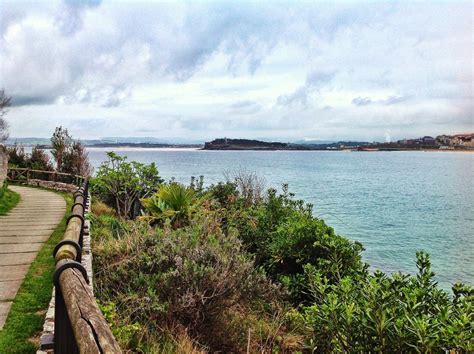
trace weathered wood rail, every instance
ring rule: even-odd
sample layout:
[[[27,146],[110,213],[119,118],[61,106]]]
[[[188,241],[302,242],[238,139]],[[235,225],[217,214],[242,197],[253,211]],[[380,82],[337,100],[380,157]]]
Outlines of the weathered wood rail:
[[[33,173],[49,176],[67,176],[73,184],[81,186],[73,193],[74,201],[71,209],[71,213],[67,220],[67,227],[62,239],[56,246],[53,253],[56,266],[53,280],[55,287],[54,334],[53,342],[41,349],[54,349],[55,354],[74,354],[79,353],[83,354],[98,353],[121,353],[121,350],[97,304],[90,286],[87,271],[81,263],[86,207],[88,200],[88,179],[81,176],[20,168],[11,168],[8,172],[9,181],[23,182],[31,177]]]
[[[9,181],[20,183],[28,183],[32,179],[37,179],[56,182],[61,182],[75,185],[79,186],[86,180],[83,176],[67,173],[53,171],[49,171],[39,170],[28,168],[19,168],[9,167],[7,175]]]

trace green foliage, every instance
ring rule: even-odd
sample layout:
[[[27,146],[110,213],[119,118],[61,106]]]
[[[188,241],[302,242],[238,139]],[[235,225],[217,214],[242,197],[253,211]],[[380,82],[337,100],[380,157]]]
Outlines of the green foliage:
[[[102,163],[97,172],[95,177],[91,181],[91,190],[104,202],[115,209],[118,215],[123,218],[131,217],[134,205],[142,198],[155,192],[163,181],[158,175],[158,171],[154,163],[147,165],[135,161],[129,162],[126,157],[122,157],[112,152],[107,152],[108,160]]]
[[[31,154],[25,154],[24,147],[15,143],[16,144],[8,148],[7,148],[9,156],[9,165],[14,167],[25,168],[29,168],[37,170],[51,171],[54,170],[53,166],[47,153],[42,149],[37,146],[33,147]]]
[[[116,305],[119,313],[126,323],[138,323],[147,328],[151,333],[175,326],[182,326],[208,346],[217,347],[232,345],[227,338],[221,336],[215,337],[215,330],[224,331],[222,317],[228,309],[238,305],[247,306],[259,299],[268,299],[278,292],[253,265],[252,261],[242,249],[241,243],[235,235],[223,235],[216,221],[211,214],[203,217],[200,222],[176,230],[168,229],[150,229],[146,224],[134,223],[130,230],[122,232],[120,236],[95,246],[94,265],[98,271],[96,279],[96,289],[103,302],[113,301]]]
[[[101,311],[105,318],[111,325],[110,327],[114,336],[122,348],[123,347],[136,347],[139,342],[140,334],[142,331],[142,327],[138,322],[130,323],[121,323],[121,318],[117,312],[117,307],[114,302],[109,301],[109,302],[103,304],[99,303],[99,307]]]
[[[417,264],[419,272],[415,277],[397,273],[389,277],[379,271],[365,277],[355,277],[347,276],[332,285],[317,266],[307,265],[305,271],[309,280],[309,287],[314,304],[304,307],[304,314],[307,325],[312,329],[312,335],[308,342],[312,350],[326,352],[340,351],[359,352],[371,351],[388,352],[443,352],[449,350],[472,352],[474,348],[473,320],[474,290],[458,284],[453,288],[455,295],[453,299],[444,291],[438,288],[434,280],[428,255],[420,251],[417,255]]]
[[[204,176],[200,175],[199,178],[192,176],[189,188],[193,190],[199,196],[200,196],[205,192],[204,183]]]
[[[88,154],[81,142],[73,140],[66,129],[61,127],[57,127],[51,139],[52,146],[51,153],[56,164],[56,171],[61,172],[84,176],[91,176],[92,168],[89,162]],[[25,154],[23,146],[16,144],[8,148],[9,160],[9,165],[14,167],[29,168],[36,170],[53,171],[54,168],[49,156],[45,151],[38,146],[34,147],[31,154]],[[65,181],[69,184],[70,180]]]
[[[56,128],[51,138],[51,153],[56,163],[56,170],[63,172],[63,163],[67,156],[66,156],[73,142],[71,135],[67,132],[69,131],[61,126]]]
[[[75,141],[69,133],[68,130],[61,126],[56,128],[51,139],[51,143],[52,147],[51,152],[56,163],[56,171],[84,176],[88,176],[92,173],[92,168],[89,162],[88,154],[80,141]]]
[[[273,189],[255,199],[253,183],[244,183],[240,186],[230,181],[204,188],[202,184],[193,180],[189,188],[174,182],[161,186],[156,194],[142,200],[147,212],[159,222],[150,224],[137,221],[119,221],[109,214],[95,216],[92,223],[97,242],[94,246],[97,294],[104,303],[112,302],[128,348],[138,350],[180,351],[185,346],[188,352],[203,346],[212,351],[235,352],[244,351],[248,344],[251,352],[455,352],[473,352],[473,313],[474,289],[460,284],[453,287],[453,296],[439,288],[434,280],[429,257],[423,253],[417,253],[418,273],[415,277],[398,273],[388,276],[378,270],[372,274],[361,259],[362,245],[338,235],[322,220],[313,216],[312,206],[294,198],[285,185],[281,194]],[[130,335],[129,326],[136,323],[141,327],[141,338]],[[178,338],[185,338],[180,346]]]
[[[248,208],[243,207],[237,201],[236,206],[228,216],[228,223],[239,230],[240,236],[251,253],[255,255],[257,264],[263,267],[272,279],[286,285],[289,289],[295,302],[298,303],[307,299],[307,294],[303,291],[307,280],[304,267],[307,263],[317,266],[332,283],[345,276],[366,272],[366,266],[362,263],[360,254],[364,247],[359,243],[350,241],[336,234],[333,229],[325,224],[323,220],[316,218],[312,215],[312,205],[305,205],[303,201],[293,199],[293,195],[288,192],[287,186],[283,186],[283,193],[279,194],[273,189],[268,190],[266,198],[260,203]]]
[[[219,202],[221,206],[225,208],[228,207],[235,202],[237,197],[239,193],[235,184],[230,182],[224,183],[220,182],[215,185],[211,185],[208,189],[209,196]]]
[[[145,198],[141,200],[146,211],[151,215],[151,219],[162,221],[168,219],[174,227],[179,227],[187,223],[191,215],[193,204],[195,201],[195,191],[190,187],[188,188],[176,182],[171,183],[160,187],[158,192],[149,198]]]
[[[9,158],[8,162],[10,166],[22,168],[27,168],[28,166],[28,157],[24,150],[23,146],[16,143],[14,145],[7,148]]]
[[[34,146],[31,154],[28,159],[27,164],[28,167],[35,170],[50,171],[54,170],[50,160],[50,159],[47,153],[42,149],[41,150],[38,146]]]
[[[4,215],[6,214],[17,205],[20,200],[20,195],[11,190],[9,190],[6,182],[4,182],[3,186],[0,187],[0,215]]]

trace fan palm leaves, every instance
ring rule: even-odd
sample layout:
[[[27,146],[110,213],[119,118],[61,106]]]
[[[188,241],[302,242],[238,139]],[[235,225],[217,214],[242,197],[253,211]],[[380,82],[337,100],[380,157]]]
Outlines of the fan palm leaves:
[[[179,227],[186,223],[193,209],[196,198],[194,190],[176,182],[175,182],[161,186],[157,193],[149,198],[142,199],[142,203],[146,210],[150,215],[144,218],[154,221],[169,219],[171,223],[174,227]]]

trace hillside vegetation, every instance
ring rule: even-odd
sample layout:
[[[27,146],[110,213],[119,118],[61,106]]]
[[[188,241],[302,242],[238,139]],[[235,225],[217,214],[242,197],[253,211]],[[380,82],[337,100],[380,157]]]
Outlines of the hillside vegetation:
[[[0,215],[4,215],[6,214],[17,205],[20,200],[20,195],[17,193],[7,188],[7,184],[5,183],[2,185],[0,185]]]
[[[437,287],[428,254],[421,252],[416,253],[417,275],[372,273],[360,257],[364,247],[339,235],[321,219],[313,216],[312,206],[294,198],[285,185],[281,191],[264,188],[262,180],[251,173],[241,172],[228,177],[228,181],[204,188],[202,179],[192,179],[188,186],[159,178],[156,166],[133,163],[110,152],[109,160],[101,166],[91,184],[94,200],[91,217],[93,241],[96,293],[104,313],[123,348],[138,352],[356,352],[470,352],[474,351],[473,314],[474,290],[468,286],[456,284],[450,294]],[[141,214],[133,220],[129,218],[139,201],[142,206]],[[155,175],[153,182],[143,180],[152,170]]]

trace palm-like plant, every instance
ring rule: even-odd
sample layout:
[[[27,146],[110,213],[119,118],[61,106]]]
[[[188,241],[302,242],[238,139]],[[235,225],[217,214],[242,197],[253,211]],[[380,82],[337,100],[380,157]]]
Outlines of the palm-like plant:
[[[146,210],[150,215],[149,219],[153,221],[166,219],[170,219],[171,224],[175,227],[179,227],[186,223],[189,218],[192,211],[192,207],[195,200],[195,193],[193,189],[188,188],[181,184],[175,182],[161,186],[158,192],[149,198],[142,199],[142,203]]]

